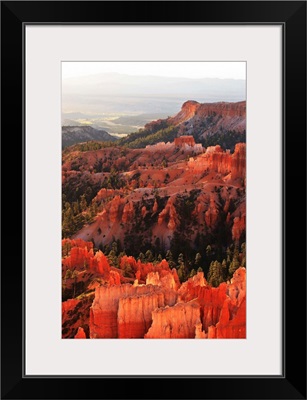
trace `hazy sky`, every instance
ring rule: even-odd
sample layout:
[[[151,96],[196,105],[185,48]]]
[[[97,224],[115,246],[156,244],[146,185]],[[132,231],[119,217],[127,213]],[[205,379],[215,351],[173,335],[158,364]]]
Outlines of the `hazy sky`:
[[[110,72],[121,73],[131,75],[146,75],[170,77],[198,78],[219,78],[246,79],[246,62],[62,62],[62,77],[64,80],[71,77],[85,76]]]

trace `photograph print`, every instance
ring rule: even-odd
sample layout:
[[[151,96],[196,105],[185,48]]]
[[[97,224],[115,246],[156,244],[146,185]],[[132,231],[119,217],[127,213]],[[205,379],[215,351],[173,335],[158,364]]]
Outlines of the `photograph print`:
[[[246,339],[246,62],[62,62],[62,107],[61,111],[62,153],[62,339]]]

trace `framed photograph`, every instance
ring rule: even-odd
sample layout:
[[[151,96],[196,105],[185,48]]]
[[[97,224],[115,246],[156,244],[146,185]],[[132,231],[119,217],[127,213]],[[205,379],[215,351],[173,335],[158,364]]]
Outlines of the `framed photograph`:
[[[111,399],[166,398],[166,388],[170,398],[243,399],[306,399],[306,271],[305,236],[299,229],[302,220],[305,229],[306,189],[306,3],[302,1],[251,2],[247,1],[149,2],[8,2],[1,2],[2,50],[2,148],[3,168],[2,216],[8,215],[2,237],[2,360],[1,395],[3,399]],[[12,198],[22,199],[22,207],[12,206]]]

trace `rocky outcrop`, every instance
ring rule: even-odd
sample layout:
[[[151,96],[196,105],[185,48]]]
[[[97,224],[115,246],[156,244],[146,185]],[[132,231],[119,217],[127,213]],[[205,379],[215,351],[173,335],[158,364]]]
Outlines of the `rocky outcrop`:
[[[129,337],[143,337],[151,322],[151,311],[158,306],[160,307],[165,305],[164,296],[161,288],[151,285],[134,286],[129,284],[125,284],[120,286],[101,286],[95,289],[95,298],[90,311],[90,334],[91,338],[106,338]]]
[[[94,296],[91,293],[81,299],[70,299],[62,303],[62,338],[75,338],[76,336],[81,338],[84,332],[86,337],[89,337],[88,325],[89,323],[89,312],[90,306],[93,301]]]
[[[168,229],[172,231],[174,231],[176,228],[179,222],[179,220],[176,209],[174,205],[174,203],[175,197],[170,197],[165,207],[160,213],[158,219],[158,225],[162,225],[164,223],[166,224]]]
[[[183,284],[179,290],[179,301],[189,301],[196,298],[200,306],[200,313],[201,317],[196,327],[195,332],[196,338],[244,338],[246,334],[246,269],[241,267],[236,270],[230,283],[222,283],[216,288],[211,287],[204,279],[201,272]]]
[[[204,339],[208,338],[208,334],[207,334],[202,330],[203,326],[202,328],[202,322],[199,320],[198,320],[195,326],[195,338],[198,339]]]
[[[245,100],[240,102],[228,102],[208,103],[204,103],[200,104],[197,110],[198,116],[217,115],[224,117],[246,117],[246,104]]]
[[[187,338],[195,338],[195,328],[200,318],[200,308],[198,302],[193,300],[193,301],[186,303],[178,303],[172,307],[157,308],[152,314],[153,322],[148,332],[144,337],[148,339],[154,338],[167,339],[176,338],[180,339]]]
[[[201,155],[196,158],[190,158],[188,163],[188,167],[195,172],[209,171],[219,173],[224,175],[231,174],[231,179],[235,179],[240,178],[244,180],[246,172],[246,147],[245,143],[240,143],[235,146],[235,150],[233,154],[228,151],[223,151],[219,145],[213,146],[207,148],[205,153]]]
[[[214,288],[207,284],[202,272],[199,272],[198,274],[184,283],[179,290],[179,300],[184,301],[189,301],[193,299],[197,298],[199,303],[201,312],[202,328],[207,333],[209,326],[214,325],[219,321],[220,315],[224,302],[226,298],[226,293],[227,287],[226,283],[222,283],[218,288]]]
[[[69,253],[72,247],[87,248],[87,249],[89,252],[92,248],[93,250],[93,243],[91,242],[85,241],[79,238],[75,238],[77,239],[63,239],[62,242],[62,246],[63,256],[67,256]]]
[[[210,227],[214,227],[216,224],[218,220],[219,216],[219,209],[215,201],[215,196],[211,194],[210,199],[209,206],[206,212],[205,213],[205,221],[207,226]]]
[[[178,125],[190,119],[195,116],[197,110],[199,109],[200,105],[201,104],[196,101],[190,100],[184,103],[179,113],[173,117],[170,118],[169,117],[167,121],[169,125]]]
[[[117,195],[122,194],[122,191],[118,190],[104,188],[100,190],[96,193],[95,199],[98,203],[99,202],[114,198]]]
[[[123,223],[127,223],[132,221],[134,216],[134,207],[132,202],[127,202],[124,207],[123,210],[122,217],[122,221]]]
[[[222,308],[226,299],[226,290],[227,286],[226,283],[222,283],[219,287],[215,288],[210,286],[202,287],[199,291],[198,295],[198,299],[202,312],[203,329],[208,333],[209,326],[217,324],[220,318]]]
[[[63,255],[62,262],[62,266],[64,270],[70,269],[73,270],[79,270],[83,269],[87,266],[89,266],[90,260],[94,255],[93,250],[93,243],[83,241],[82,239],[78,239],[72,240],[68,239],[64,239],[62,242],[62,249]]]
[[[161,286],[161,282],[160,277],[158,272],[151,272],[147,275],[146,280],[146,285],[148,285]]]
[[[235,129],[241,130],[245,129],[246,109],[246,101],[236,102],[228,102],[206,103],[198,103],[197,101],[189,100],[182,104],[182,106],[180,111],[175,116],[162,120],[153,121],[145,125],[145,129],[150,132],[156,132],[168,126],[175,126],[182,125],[187,121],[195,123],[209,117],[216,117],[216,123],[222,118],[222,126],[226,127],[231,126]]]
[[[75,336],[73,337],[76,339],[86,339],[86,335],[83,328],[81,327],[79,327],[77,332]]]
[[[241,267],[235,271],[230,283],[227,288],[228,296],[224,302],[221,312],[219,320],[215,328],[211,333],[211,338],[246,338],[246,269]]]
[[[110,270],[108,281],[109,285],[120,285],[122,281],[122,276],[119,272],[114,270]]]
[[[156,286],[160,286],[166,289],[171,289],[177,291],[180,286],[180,284],[178,276],[176,269],[171,270],[173,271],[168,271],[167,269],[163,269],[159,272],[157,271],[148,273],[146,280],[146,285],[147,285],[151,284]]]
[[[232,237],[234,241],[239,242],[241,236],[244,231],[245,233],[246,225],[246,215],[243,215],[239,217],[235,217],[233,221],[232,233]]]
[[[109,279],[110,269],[110,265],[108,260],[106,256],[100,251],[96,252],[94,256],[93,247],[93,243],[85,242],[80,239],[78,240],[70,240],[70,245],[69,256],[62,258],[63,276],[64,276],[67,269],[79,271],[87,270],[93,273],[101,274],[105,279]],[[67,246],[69,238],[65,240]]]
[[[62,315],[63,315],[68,312],[73,310],[80,302],[80,300],[74,299],[70,299],[62,303]]]
[[[216,329],[211,333],[211,338],[216,338],[220,339],[233,338],[239,339],[246,338],[246,300],[244,299],[238,308],[235,314],[232,319],[230,313],[229,308],[229,300],[225,302],[222,310],[219,322],[216,325]]]
[[[155,199],[153,207],[152,212],[155,213],[158,211],[158,204],[156,199]]]
[[[246,144],[244,143],[237,143],[235,147],[234,154],[232,155],[231,166],[231,178],[234,179],[240,178],[245,180],[246,176]]]
[[[150,263],[143,263],[139,260],[137,261],[136,268],[136,280],[137,278],[139,282],[145,283],[147,277],[149,273],[154,272],[158,272],[161,277],[166,272],[170,272],[170,270],[168,262],[164,259],[160,263],[156,264]]]
[[[143,337],[151,325],[152,321],[152,312],[158,308],[175,305],[177,301],[177,291],[179,283],[177,273],[170,271],[166,260],[161,266],[168,269],[157,268],[158,270],[148,273],[146,281],[146,285],[138,285],[137,279],[133,285],[129,284],[123,284],[118,286],[108,285],[104,285],[96,287],[94,301],[90,310],[90,338],[139,338]],[[133,261],[127,256],[123,262],[124,266]],[[131,267],[137,270],[138,263]]]
[[[198,272],[197,274],[183,283],[178,291],[179,297],[179,301],[182,301],[186,302],[191,300],[197,297],[199,292],[200,288],[208,285],[203,272]]]
[[[118,338],[144,338],[145,333],[147,332],[152,322],[152,311],[160,307],[163,307],[165,303],[164,295],[160,288],[153,286],[145,286],[149,292],[142,294],[138,294],[127,296],[119,299],[118,314],[117,313],[118,334]]]
[[[147,210],[145,206],[142,206],[141,210],[141,214],[143,218],[146,216],[147,212]]]
[[[212,288],[209,286],[197,289],[195,286],[194,296],[197,291],[197,298],[200,304],[202,318],[203,322],[198,322],[195,331],[195,338],[207,338],[211,339],[218,338],[246,338],[246,269],[241,267],[236,270],[230,283],[229,284],[223,283],[217,288]]]
[[[90,270],[94,272],[98,273],[104,276],[105,279],[108,279],[110,271],[110,265],[108,259],[100,250],[94,254],[96,255],[90,259],[89,266]]]
[[[188,101],[183,104],[179,113],[173,117],[168,118],[165,122],[169,125],[181,126],[181,132],[190,132],[190,130],[203,127],[203,122],[209,119],[210,123],[208,124],[207,129],[202,129],[208,133],[214,133],[220,130],[221,128],[225,130],[235,130],[241,132],[246,128],[246,103],[245,101],[233,103],[222,102],[214,103],[199,103],[195,101]]]
[[[150,272],[147,276],[146,281],[146,285],[154,285],[162,288],[164,295],[165,303],[169,305],[174,305],[177,301],[178,294],[177,291],[180,286],[178,275],[176,269],[171,270],[173,271],[161,270],[158,272]]]
[[[125,271],[126,270],[130,270],[134,272],[134,274],[137,270],[138,265],[134,257],[124,255],[120,260],[120,268]]]
[[[231,284],[229,286],[229,296],[231,299],[233,304],[234,304],[239,307],[241,303],[242,303],[246,296],[246,269],[242,267],[239,267],[235,272],[231,280]]]
[[[195,146],[195,141],[193,136],[188,135],[184,135],[174,139],[174,142],[175,146],[180,147],[185,146],[183,145],[193,146],[191,147]]]
[[[101,286],[96,288],[94,301],[90,309],[90,338],[117,338],[118,335],[117,318],[119,299],[131,291],[132,285],[122,285],[120,286]]]
[[[111,223],[113,223],[117,220],[119,213],[119,208],[123,202],[120,197],[121,196],[115,196],[113,200],[110,203],[109,211],[108,214],[108,218]]]

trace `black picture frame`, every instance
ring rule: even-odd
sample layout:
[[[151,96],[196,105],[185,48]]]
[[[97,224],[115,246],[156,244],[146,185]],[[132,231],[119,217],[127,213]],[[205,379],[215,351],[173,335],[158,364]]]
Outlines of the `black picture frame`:
[[[61,1],[1,1],[1,85],[2,99],[1,112],[2,186],[1,306],[1,398],[6,399],[96,399],[100,398],[121,399],[152,399],[156,398],[187,399],[306,399],[306,240],[305,229],[298,231],[298,226],[306,226],[306,1],[201,1],[149,2]],[[284,285],[283,310],[284,321],[283,342],[283,376],[201,376],[183,377],[179,376],[149,377],[140,376],[114,377],[23,377],[24,354],[23,342],[24,312],[24,228],[25,187],[24,154],[24,83],[23,79],[24,49],[23,35],[25,24],[47,24],[198,24],[241,24],[245,25],[262,24],[279,24],[283,26],[284,39],[283,98],[284,113],[283,174],[284,187],[283,214],[283,281]],[[17,198],[18,207],[12,205]],[[269,244],[259,244],[260,248]]]

